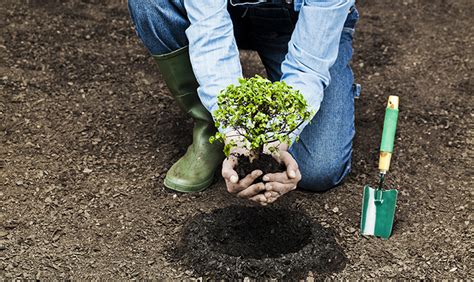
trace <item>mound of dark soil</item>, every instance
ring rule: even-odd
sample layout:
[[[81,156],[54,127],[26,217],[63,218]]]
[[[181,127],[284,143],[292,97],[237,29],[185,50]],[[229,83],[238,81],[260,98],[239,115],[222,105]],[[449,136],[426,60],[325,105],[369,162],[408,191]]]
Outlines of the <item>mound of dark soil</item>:
[[[269,278],[304,278],[309,271],[321,275],[337,272],[343,269],[346,261],[345,256],[341,248],[336,242],[331,232],[312,220],[302,212],[285,209],[254,207],[231,206],[193,217],[183,228],[182,236],[177,248],[173,250],[173,259],[193,270],[198,276],[220,279],[232,279],[248,277]]]

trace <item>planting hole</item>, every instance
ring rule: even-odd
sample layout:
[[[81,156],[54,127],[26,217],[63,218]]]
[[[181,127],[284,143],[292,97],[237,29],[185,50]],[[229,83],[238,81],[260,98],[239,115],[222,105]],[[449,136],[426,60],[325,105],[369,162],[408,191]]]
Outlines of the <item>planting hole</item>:
[[[183,230],[178,246],[174,250],[173,259],[193,270],[196,275],[213,278],[226,279],[252,277],[292,278],[306,275],[308,271],[327,274],[343,269],[346,260],[342,250],[335,240],[331,231],[323,227],[302,212],[283,208],[230,206],[225,208],[215,210],[209,213],[197,215],[188,221]]]
[[[213,229],[210,245],[214,251],[224,253],[232,256],[246,258],[255,258],[257,259],[269,257],[274,258],[285,254],[297,252],[307,244],[311,238],[311,227],[309,222],[301,218],[303,214],[292,211],[281,209],[249,208],[235,207],[236,209],[226,218],[217,218],[212,227]]]

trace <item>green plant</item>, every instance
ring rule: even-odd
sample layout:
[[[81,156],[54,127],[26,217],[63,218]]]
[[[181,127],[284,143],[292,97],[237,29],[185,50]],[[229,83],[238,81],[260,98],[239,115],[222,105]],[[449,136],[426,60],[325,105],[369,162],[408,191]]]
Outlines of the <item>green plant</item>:
[[[309,111],[307,102],[301,93],[282,81],[273,83],[268,80],[257,75],[248,79],[239,79],[239,85],[236,86],[231,84],[218,95],[218,108],[214,113],[215,122],[216,127],[231,128],[236,132],[236,137],[240,137],[244,139],[244,146],[250,151],[250,155],[254,158],[263,153],[264,145],[277,141],[291,145],[291,141],[290,134],[303,123],[311,119],[313,112]],[[228,141],[224,149],[225,154],[228,156],[232,148],[236,146],[235,141]],[[217,140],[223,142],[226,136],[219,132],[210,138],[211,143]],[[276,145],[268,147],[272,153],[276,150]]]

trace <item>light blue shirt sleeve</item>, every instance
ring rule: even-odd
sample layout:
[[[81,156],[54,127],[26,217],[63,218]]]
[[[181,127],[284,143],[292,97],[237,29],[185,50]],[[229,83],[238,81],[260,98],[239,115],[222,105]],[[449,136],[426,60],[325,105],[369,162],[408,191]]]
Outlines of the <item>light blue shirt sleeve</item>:
[[[199,84],[198,93],[201,101],[207,110],[212,114],[217,108],[217,95],[230,84],[238,84],[238,79],[242,77],[242,71],[237,44],[234,35],[232,21],[227,9],[227,0],[203,0],[199,1],[191,0],[184,0],[184,4],[190,23],[190,27],[185,31],[189,42],[189,48],[190,58],[194,73]],[[220,128],[221,133],[230,130]]]
[[[335,63],[338,53],[339,43],[345,20],[347,17],[350,9],[354,4],[356,0],[303,0],[295,3],[295,9],[299,11],[299,17],[288,46],[288,52],[282,65],[281,68],[283,74],[281,80],[292,86],[301,92],[308,102],[311,111],[318,112],[323,96],[324,90],[330,82],[330,76],[329,69]],[[293,132],[291,137],[293,141],[299,135],[308,122],[306,122]]]

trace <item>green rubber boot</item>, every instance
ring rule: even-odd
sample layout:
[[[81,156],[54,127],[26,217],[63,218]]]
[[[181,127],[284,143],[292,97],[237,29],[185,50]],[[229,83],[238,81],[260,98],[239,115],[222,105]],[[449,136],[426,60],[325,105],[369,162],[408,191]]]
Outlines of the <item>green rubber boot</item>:
[[[165,178],[164,184],[167,188],[181,192],[198,192],[203,190],[210,186],[213,180],[216,169],[222,162],[225,157],[223,151],[223,145],[218,142],[210,144],[208,138],[215,134],[217,130],[214,125],[214,122],[210,114],[202,104],[197,93],[198,83],[194,75],[189,57],[188,47],[185,47],[164,55],[157,55],[153,56],[158,64],[162,75],[172,95],[177,102],[181,109],[193,118],[195,123],[193,130],[193,143],[189,146],[185,155],[178,160],[168,171]]]

